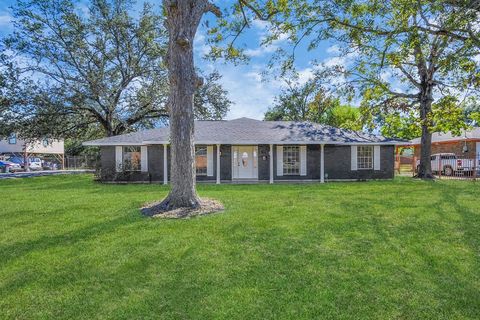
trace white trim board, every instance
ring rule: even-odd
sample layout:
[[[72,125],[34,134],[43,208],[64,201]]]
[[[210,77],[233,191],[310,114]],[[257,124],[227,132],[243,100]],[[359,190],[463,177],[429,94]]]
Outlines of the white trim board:
[[[213,145],[207,145],[207,176],[214,176],[213,169],[213,165],[214,161],[213,156]]]
[[[277,145],[276,148],[276,158],[277,162],[276,169],[277,176],[283,176],[283,145]]]
[[[275,142],[263,141],[234,142],[227,141],[197,141],[194,145],[214,145],[218,144],[225,145],[258,145],[262,144],[267,145],[271,144],[276,145],[318,145],[322,144],[327,145],[386,145],[400,146],[403,145],[410,145],[410,142],[348,142],[322,141],[299,141],[287,142],[279,141]],[[157,145],[170,144],[170,141],[150,141],[134,142],[130,143],[126,142],[102,142],[96,143],[92,141],[88,141],[81,144],[87,146],[125,146],[148,145]]]
[[[300,157],[300,176],[306,176],[307,174],[307,149],[306,145],[300,145],[299,149]]]

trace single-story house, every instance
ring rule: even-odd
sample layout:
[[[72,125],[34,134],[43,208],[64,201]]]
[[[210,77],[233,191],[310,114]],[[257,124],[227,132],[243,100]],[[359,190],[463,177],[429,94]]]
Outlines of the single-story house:
[[[450,132],[442,133],[437,132],[432,134],[432,154],[445,153],[455,153],[458,157],[474,159],[480,159],[480,128],[474,128],[471,130],[466,130],[459,137]],[[411,144],[414,148],[414,156],[418,159],[420,158],[420,154],[421,148],[420,149],[421,138],[416,138],[411,141]]]
[[[226,182],[247,182],[306,181],[345,180],[390,179],[394,177],[394,151],[396,145],[405,144],[405,141],[389,139],[381,136],[335,128],[330,126],[304,122],[278,121],[262,121],[244,118],[225,121],[195,121],[194,139],[197,181]],[[101,163],[100,176],[103,181],[161,181],[168,183],[169,175],[170,162],[169,127],[164,127],[85,142],[85,146],[98,146],[101,150]]]

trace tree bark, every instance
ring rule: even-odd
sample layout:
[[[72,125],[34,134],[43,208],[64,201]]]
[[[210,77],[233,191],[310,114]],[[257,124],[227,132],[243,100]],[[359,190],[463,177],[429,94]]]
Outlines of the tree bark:
[[[169,76],[170,89],[168,102],[169,106],[169,114],[171,157],[171,191],[161,205],[166,210],[184,207],[197,208],[200,204],[200,200],[196,192],[195,186],[196,175],[194,157],[194,94],[196,86],[200,84],[200,80],[195,72],[193,56],[193,42],[198,26],[203,15],[206,11],[207,1],[197,0],[163,0],[164,8],[167,14],[166,22],[169,38],[167,57],[167,65]]]
[[[430,130],[431,126],[431,117],[433,97],[432,93],[433,89],[433,86],[427,83],[422,85],[422,89],[420,95],[420,116],[422,129],[422,133],[420,146],[421,150],[420,157],[420,163],[418,173],[418,177],[424,179],[433,179],[434,177],[432,173],[431,164],[431,150],[432,134]]]

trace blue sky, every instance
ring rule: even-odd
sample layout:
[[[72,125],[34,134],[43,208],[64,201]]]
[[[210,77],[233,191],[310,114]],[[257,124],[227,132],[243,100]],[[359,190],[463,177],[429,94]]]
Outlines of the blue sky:
[[[279,93],[282,83],[275,79],[263,80],[261,74],[267,66],[273,52],[278,46],[286,46],[285,39],[279,39],[272,47],[259,47],[260,42],[266,31],[264,22],[255,22],[242,36],[237,43],[243,46],[251,58],[248,63],[236,66],[230,63],[205,61],[202,56],[209,49],[205,43],[205,30],[200,27],[195,40],[195,61],[197,66],[207,72],[218,70],[223,77],[221,81],[223,86],[229,93],[229,98],[234,102],[226,119],[242,117],[248,117],[262,120],[264,112],[272,105],[275,96]],[[346,61],[336,57],[336,47],[334,43],[325,42],[313,51],[308,51],[302,46],[296,52],[296,66],[300,73],[300,80],[304,81],[310,77],[312,73],[311,61],[315,60],[330,64],[338,64],[347,63]],[[11,11],[10,7],[17,1],[11,0],[1,0],[0,5],[0,35],[5,35],[13,30]],[[141,6],[143,1],[137,1],[137,6]],[[151,3],[159,2],[159,0]]]

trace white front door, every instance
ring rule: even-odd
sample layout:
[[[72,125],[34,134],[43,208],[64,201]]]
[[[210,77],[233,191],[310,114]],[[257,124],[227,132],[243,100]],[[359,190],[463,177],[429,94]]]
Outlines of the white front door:
[[[232,169],[232,175],[233,179],[258,179],[258,167],[257,169],[258,157],[257,146],[233,146]]]

